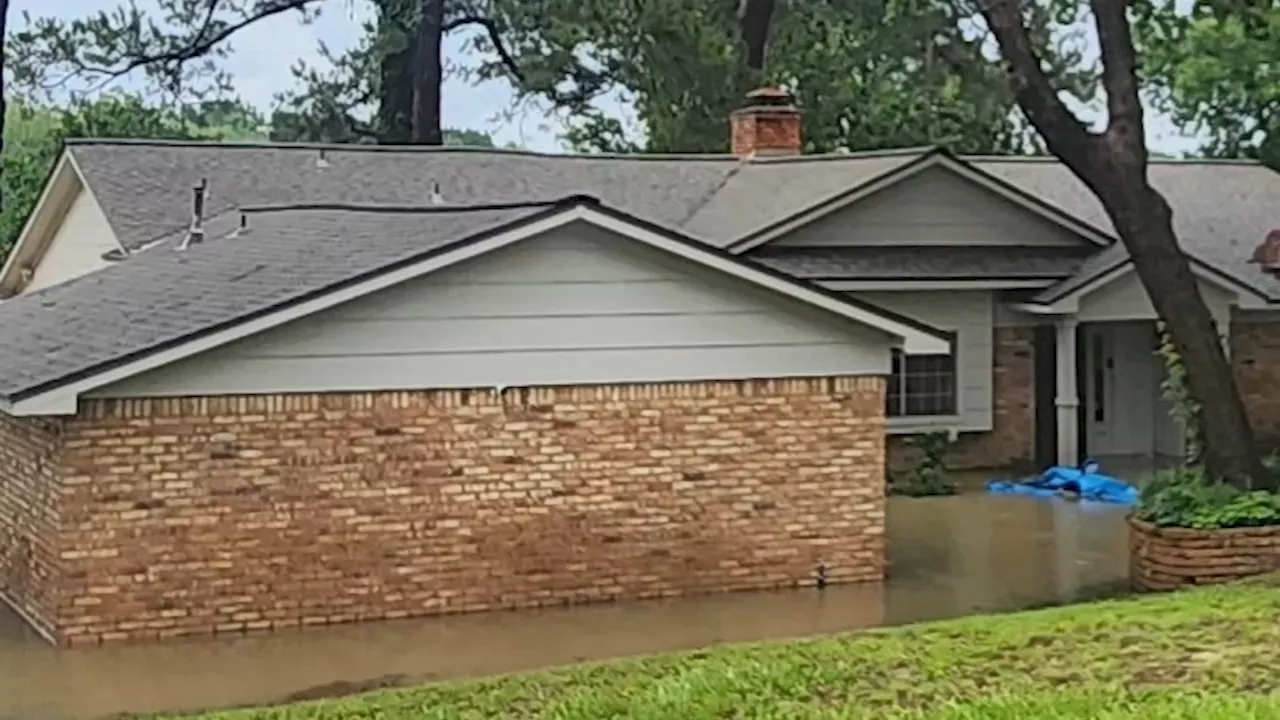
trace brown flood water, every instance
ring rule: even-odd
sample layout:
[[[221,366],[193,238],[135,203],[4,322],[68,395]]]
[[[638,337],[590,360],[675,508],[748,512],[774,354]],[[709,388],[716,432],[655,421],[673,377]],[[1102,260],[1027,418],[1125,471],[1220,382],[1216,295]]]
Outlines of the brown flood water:
[[[744,593],[670,600],[384,622],[223,639],[57,651],[41,642],[6,610],[0,610],[0,720],[78,720],[118,713],[192,709],[281,702],[291,697],[314,697],[371,686],[503,673],[580,661],[701,647],[715,644],[813,635],[963,615],[1062,603],[1119,593],[1127,582],[1127,539],[1123,508],[1024,498],[970,494],[950,498],[892,499],[888,510],[891,578],[883,584]]]

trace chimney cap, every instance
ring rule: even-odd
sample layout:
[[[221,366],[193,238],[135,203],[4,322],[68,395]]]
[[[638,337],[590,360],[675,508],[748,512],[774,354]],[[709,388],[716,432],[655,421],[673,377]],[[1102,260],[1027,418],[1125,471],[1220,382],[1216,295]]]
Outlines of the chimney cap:
[[[749,103],[755,105],[791,105],[794,101],[794,95],[782,86],[772,85],[774,86],[763,86],[747,92],[745,96]]]

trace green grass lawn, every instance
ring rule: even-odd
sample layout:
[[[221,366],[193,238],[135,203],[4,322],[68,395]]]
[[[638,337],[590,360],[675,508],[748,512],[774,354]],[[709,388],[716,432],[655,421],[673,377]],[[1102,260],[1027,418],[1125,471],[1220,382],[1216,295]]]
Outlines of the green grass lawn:
[[[1244,720],[1280,717],[1280,577],[1246,584],[1014,614],[979,617],[808,640],[740,646],[603,663],[475,681],[446,683],[273,708],[230,711],[199,716],[200,720],[460,720],[486,718],[685,720],[840,718],[914,718],[936,720],[1089,718],[1093,720]]]

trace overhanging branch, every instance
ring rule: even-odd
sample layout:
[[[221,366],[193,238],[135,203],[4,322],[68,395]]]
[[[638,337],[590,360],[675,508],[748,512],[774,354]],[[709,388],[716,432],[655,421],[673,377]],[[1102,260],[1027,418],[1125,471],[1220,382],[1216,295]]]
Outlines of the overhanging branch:
[[[164,65],[177,66],[206,55],[218,45],[237,33],[261,20],[292,10],[300,10],[306,6],[323,0],[274,0],[265,3],[250,14],[210,34],[214,15],[221,0],[205,0],[208,4],[204,20],[200,28],[190,42],[181,47],[163,52],[136,55],[117,67],[100,67],[77,63],[78,71],[103,75],[108,81],[126,75],[136,69],[150,65]]]
[[[475,15],[465,15],[445,23],[443,27],[443,32],[447,33],[465,26],[474,25],[481,27],[485,32],[489,40],[504,66],[517,82],[523,83],[525,79],[520,67],[506,47],[501,37],[501,33],[497,25],[492,19]]]
[[[1041,59],[1033,47],[1029,31],[1024,23],[1019,0],[986,0],[979,4],[979,8],[996,39],[1010,76],[1011,85],[1019,105],[1043,137],[1049,149],[1083,179],[1096,175],[1093,149],[1099,140],[1065,105],[1042,68]],[[1097,0],[1105,4],[1118,0]]]

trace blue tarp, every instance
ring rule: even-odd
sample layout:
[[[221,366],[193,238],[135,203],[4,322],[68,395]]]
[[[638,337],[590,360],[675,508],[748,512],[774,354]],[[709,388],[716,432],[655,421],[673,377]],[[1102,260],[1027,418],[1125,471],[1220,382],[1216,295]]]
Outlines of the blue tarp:
[[[1139,492],[1134,486],[1100,472],[1097,463],[1089,462],[1080,468],[1056,466],[1045,470],[1040,476],[1020,481],[996,480],[988,483],[987,488],[989,492],[1007,494],[1020,494],[1040,496],[1057,496],[1065,491],[1077,494],[1081,499],[1127,505],[1137,504]]]

